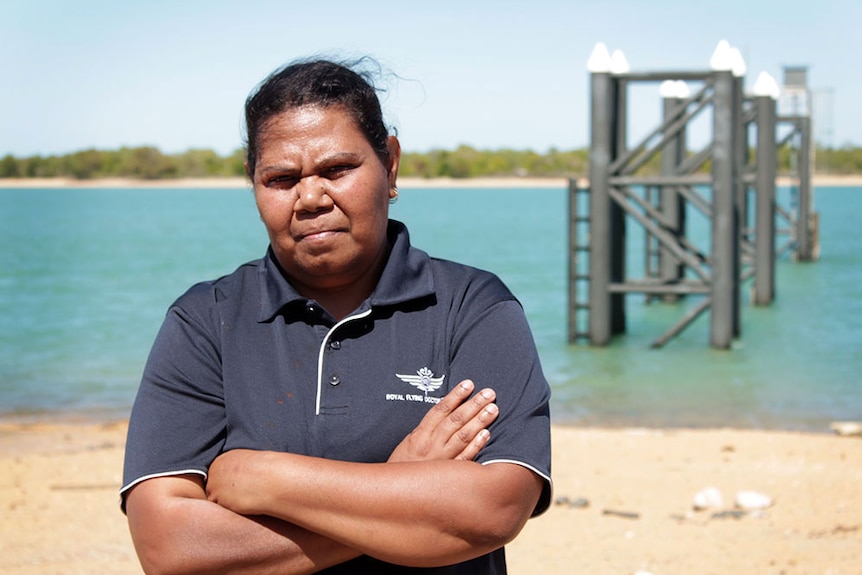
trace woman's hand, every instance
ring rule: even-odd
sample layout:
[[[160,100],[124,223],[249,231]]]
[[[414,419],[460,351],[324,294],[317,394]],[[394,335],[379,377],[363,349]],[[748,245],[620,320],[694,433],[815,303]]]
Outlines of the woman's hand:
[[[432,407],[415,429],[402,440],[389,457],[388,462],[428,461],[433,460],[473,460],[491,436],[486,428],[497,418],[499,411],[494,402],[496,395],[492,389],[484,389],[470,398],[475,385],[469,380],[464,380],[445,396],[439,403]]]
[[[491,436],[486,428],[497,419],[499,411],[494,402],[496,395],[492,389],[484,389],[470,398],[475,385],[469,380],[464,380],[431,408],[415,429],[402,440],[389,457],[388,462],[400,462],[446,460],[473,460]],[[206,485],[207,498],[237,513],[248,515],[268,514],[269,503],[265,496],[268,491],[267,478],[278,476],[279,458],[285,455],[266,451],[235,449],[221,454],[211,464]]]

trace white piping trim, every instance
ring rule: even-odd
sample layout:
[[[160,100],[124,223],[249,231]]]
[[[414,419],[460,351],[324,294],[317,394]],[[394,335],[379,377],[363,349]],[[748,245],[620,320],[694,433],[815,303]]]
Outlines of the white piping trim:
[[[143,481],[155,478],[191,474],[196,474],[202,476],[205,480],[207,477],[207,473],[197,469],[188,469],[184,470],[180,470],[145,475],[136,479],[127,485],[123,486],[120,491],[121,495]]]
[[[483,465],[486,465],[496,463],[506,463],[515,464],[526,468],[532,471],[547,481],[548,481],[551,486],[553,486],[553,482],[550,476],[547,475],[536,468],[532,466],[521,461],[508,459],[497,459],[480,463]]]
[[[535,514],[535,508],[531,517],[538,516],[546,511],[552,505],[554,494],[554,487],[553,480],[549,476],[532,466],[521,461],[508,459],[497,459],[484,462],[480,464],[485,465],[496,463],[506,463],[518,465],[530,470],[535,473],[546,481],[549,489],[548,496],[548,507],[544,508],[539,514]]]
[[[366,317],[371,314],[372,310],[370,308],[358,315],[347,317],[339,321],[329,330],[324,338],[319,351],[318,367],[317,388],[315,415],[320,415],[320,408],[322,392],[322,375],[324,357],[324,353],[329,339],[338,328],[348,322]]]

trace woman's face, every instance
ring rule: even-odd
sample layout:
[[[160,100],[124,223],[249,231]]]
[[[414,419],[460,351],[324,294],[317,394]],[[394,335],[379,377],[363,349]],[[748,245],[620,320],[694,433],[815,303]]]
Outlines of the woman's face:
[[[288,110],[271,118],[259,134],[253,185],[258,210],[267,230],[276,258],[299,292],[311,298],[322,291],[350,289],[354,286],[373,286],[387,251],[387,226],[389,199],[394,193],[400,149],[397,139],[389,137],[390,163],[384,165],[350,115],[341,107],[307,106]]]

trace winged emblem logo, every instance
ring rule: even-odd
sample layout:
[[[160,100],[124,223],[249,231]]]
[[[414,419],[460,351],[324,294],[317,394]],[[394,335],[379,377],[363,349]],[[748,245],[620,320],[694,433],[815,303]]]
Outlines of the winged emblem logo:
[[[414,374],[396,374],[396,376],[404,382],[409,384],[423,391],[427,395],[431,391],[435,391],[440,388],[443,383],[445,376],[434,377],[432,371],[427,367],[423,367]]]

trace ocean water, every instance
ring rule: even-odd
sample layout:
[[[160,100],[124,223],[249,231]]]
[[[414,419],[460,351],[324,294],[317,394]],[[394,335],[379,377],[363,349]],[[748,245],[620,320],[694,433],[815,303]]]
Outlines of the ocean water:
[[[414,244],[432,254],[492,270],[502,277],[525,307],[553,393],[552,416],[556,422],[580,425],[627,426],[732,427],[826,431],[831,420],[862,420],[862,237],[858,232],[857,214],[862,213],[862,188],[817,188],[815,209],[820,215],[821,259],[801,264],[784,257],[777,264],[775,304],[761,309],[747,304],[750,281],[743,285],[742,335],[727,352],[709,348],[709,314],[704,315],[661,350],[650,349],[650,343],[672,325],[697,299],[673,304],[647,304],[642,295],[626,296],[628,332],[603,349],[567,342],[567,192],[563,189],[405,189],[390,215],[407,223]],[[168,305],[193,282],[220,276],[265,253],[267,241],[249,189],[74,189],[0,189],[0,414],[29,414],[52,417],[119,417],[128,413],[149,348]],[[629,237],[631,276],[641,274],[643,232],[633,225]],[[708,237],[706,226],[691,217],[692,235]],[[780,190],[783,203],[792,201],[789,190]]]

